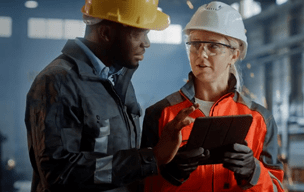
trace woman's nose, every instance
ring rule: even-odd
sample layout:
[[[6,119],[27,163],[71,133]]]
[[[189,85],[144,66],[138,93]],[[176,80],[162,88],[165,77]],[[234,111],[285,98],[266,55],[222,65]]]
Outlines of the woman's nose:
[[[201,57],[203,57],[207,59],[208,59],[208,56],[206,47],[203,45],[202,45],[198,51],[198,55]]]

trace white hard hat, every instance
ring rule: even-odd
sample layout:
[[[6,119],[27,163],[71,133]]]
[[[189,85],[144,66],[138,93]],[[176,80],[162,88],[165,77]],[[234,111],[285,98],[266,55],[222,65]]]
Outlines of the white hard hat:
[[[230,6],[224,3],[216,1],[204,5],[198,8],[198,9],[193,16],[190,21],[185,27],[184,32],[189,35],[190,30],[204,30],[213,32],[227,36],[232,37],[239,40],[243,42],[243,44],[240,48],[240,59],[244,59],[246,55],[248,46],[245,28],[242,18],[239,12]]]

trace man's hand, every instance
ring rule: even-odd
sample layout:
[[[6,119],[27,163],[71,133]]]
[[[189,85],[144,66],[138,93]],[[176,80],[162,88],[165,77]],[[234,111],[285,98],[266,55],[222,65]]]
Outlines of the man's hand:
[[[203,148],[199,147],[200,148],[189,150],[191,151],[186,151],[186,146],[184,145],[183,147],[179,149],[177,153],[171,162],[161,167],[161,175],[169,182],[174,185],[179,186],[188,179],[191,173],[196,170],[199,165],[199,162],[208,158],[208,156],[205,156],[204,152],[205,152]]]
[[[182,141],[181,129],[185,126],[186,126],[194,122],[194,119],[188,116],[189,115],[198,108],[199,104],[194,104],[194,105],[187,108],[181,110],[173,120],[166,124],[164,128],[157,144],[153,149],[154,155],[156,159],[159,168],[162,165],[167,164],[173,159],[177,152]]]
[[[255,169],[255,162],[252,150],[247,146],[242,144],[234,143],[229,150],[224,153],[223,166],[228,169],[234,172],[235,177],[237,181],[238,185],[243,185],[241,184],[245,181],[246,182],[250,181]]]

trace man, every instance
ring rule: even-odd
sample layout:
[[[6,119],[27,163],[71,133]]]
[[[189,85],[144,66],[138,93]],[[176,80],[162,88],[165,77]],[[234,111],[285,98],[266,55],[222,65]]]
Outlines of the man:
[[[54,60],[37,76],[28,93],[25,119],[28,136],[29,155],[33,168],[32,191],[132,191],[131,184],[146,177],[158,174],[158,167],[171,161],[175,155],[181,142],[181,136],[180,131],[182,127],[194,121],[187,116],[198,107],[195,105],[181,111],[177,117],[169,123],[159,141],[158,145],[153,148],[140,149],[141,131],[139,124],[140,107],[136,99],[131,80],[132,75],[143,58],[143,54],[150,44],[147,34],[150,29],[163,30],[169,25],[169,17],[157,9],[158,1],[134,0],[87,0],[82,10],[85,23],[87,24],[85,37],[68,40],[62,51],[61,55]]]

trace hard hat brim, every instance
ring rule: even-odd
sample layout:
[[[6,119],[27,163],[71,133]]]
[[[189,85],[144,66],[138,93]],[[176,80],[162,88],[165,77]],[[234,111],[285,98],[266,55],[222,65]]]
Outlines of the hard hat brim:
[[[87,13],[86,14],[85,7],[84,5],[81,10],[81,12],[85,15],[92,16],[97,18],[104,19],[116,22],[130,26],[138,28],[148,29],[152,30],[156,30],[158,31],[166,29],[170,24],[170,19],[169,15],[166,14],[159,10],[157,10],[155,20],[154,18],[154,22],[150,23],[143,23],[137,24],[139,23],[123,20],[123,18],[118,19],[118,17],[107,17],[99,15],[91,15]]]
[[[157,13],[156,18],[154,22],[155,23],[150,24],[147,29],[156,30],[163,30],[167,28],[170,24],[171,23],[169,15],[166,14],[158,10],[157,9]]]
[[[138,24],[134,23],[126,22],[122,23],[133,27],[134,27],[146,29],[155,30],[160,31],[165,29],[169,26],[171,21],[170,22],[170,17],[166,14],[158,10],[157,11],[156,17],[153,23]]]

